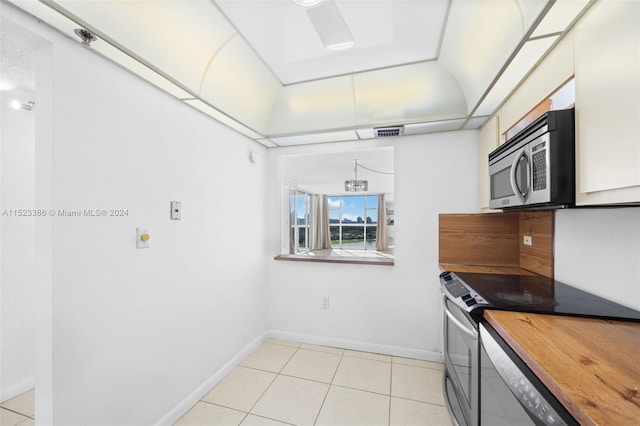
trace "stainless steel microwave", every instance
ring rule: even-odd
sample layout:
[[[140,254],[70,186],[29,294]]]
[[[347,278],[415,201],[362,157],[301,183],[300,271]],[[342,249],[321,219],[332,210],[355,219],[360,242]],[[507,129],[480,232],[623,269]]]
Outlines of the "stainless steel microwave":
[[[547,112],[508,140],[498,148],[489,154],[490,207],[494,209],[525,208],[560,208],[575,206],[575,129],[574,108]]]

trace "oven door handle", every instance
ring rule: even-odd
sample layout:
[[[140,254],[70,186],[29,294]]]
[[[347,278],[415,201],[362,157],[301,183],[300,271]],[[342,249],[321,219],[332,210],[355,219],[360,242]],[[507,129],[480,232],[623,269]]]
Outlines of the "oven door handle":
[[[474,329],[470,329],[466,327],[461,321],[456,318],[446,306],[446,301],[447,299],[445,295],[444,299],[443,308],[446,315],[458,329],[474,339],[477,339],[477,333]]]

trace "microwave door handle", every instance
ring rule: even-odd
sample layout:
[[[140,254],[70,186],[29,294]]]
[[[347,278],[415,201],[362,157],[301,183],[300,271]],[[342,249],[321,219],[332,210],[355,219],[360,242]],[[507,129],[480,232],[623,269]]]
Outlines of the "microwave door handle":
[[[475,330],[468,328],[457,319],[446,306],[446,303],[443,303],[443,308],[446,315],[458,329],[472,338],[477,340],[477,334]],[[446,301],[446,295],[445,298]]]
[[[524,202],[529,192],[530,184],[530,174],[529,159],[525,152],[523,147],[518,153],[513,162],[511,167],[510,180],[512,188],[515,194],[521,202]],[[520,161],[524,157],[526,163],[527,171],[526,175],[527,177],[527,186],[525,191],[523,192],[518,184],[516,177]]]
[[[523,155],[525,159],[526,165],[527,170],[526,171],[527,182],[526,191],[524,191],[523,196],[525,199],[529,196],[532,186],[532,164],[530,159],[530,155],[525,152]]]

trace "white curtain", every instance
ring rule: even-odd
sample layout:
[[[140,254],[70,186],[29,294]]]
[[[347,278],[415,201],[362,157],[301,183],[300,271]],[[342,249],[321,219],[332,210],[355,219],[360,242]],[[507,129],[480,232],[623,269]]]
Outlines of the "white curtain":
[[[385,204],[385,197],[383,193],[378,195],[377,219],[376,242],[376,251],[384,251],[388,249],[387,226],[387,218]]]
[[[331,249],[331,245],[329,224],[328,201],[326,195],[313,195],[313,217],[311,234],[312,232],[312,249],[314,250]]]

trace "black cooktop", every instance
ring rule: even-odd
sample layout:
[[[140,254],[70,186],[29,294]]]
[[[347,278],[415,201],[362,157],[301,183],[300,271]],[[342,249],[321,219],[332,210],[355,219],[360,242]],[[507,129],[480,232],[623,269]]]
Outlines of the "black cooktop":
[[[455,272],[456,276],[469,288],[477,293],[487,303],[479,303],[477,308],[493,308],[505,310],[539,313],[581,316],[640,321],[640,312],[579,289],[543,276],[527,276]]]

